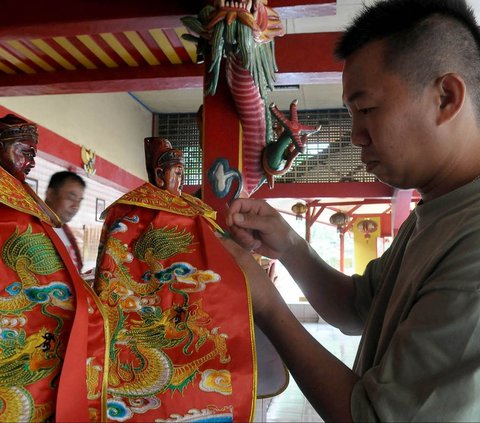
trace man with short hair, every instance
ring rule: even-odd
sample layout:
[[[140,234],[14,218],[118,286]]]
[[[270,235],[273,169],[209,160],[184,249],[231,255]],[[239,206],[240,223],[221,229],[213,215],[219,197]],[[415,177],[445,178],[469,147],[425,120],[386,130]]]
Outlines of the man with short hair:
[[[304,240],[266,202],[249,199],[238,200],[231,205],[227,219],[233,238],[245,248],[281,260],[322,318],[346,333],[363,335],[352,372],[309,335],[291,313],[272,284],[247,251],[228,239],[223,241],[244,269],[250,281],[256,321],[277,348],[306,397],[326,421],[480,421],[480,264],[480,34],[472,9],[462,0],[383,0],[365,8],[341,37],[335,53],[345,61],[343,75],[343,100],[352,117],[352,143],[359,147],[367,170],[389,185],[404,189],[415,188],[423,198],[404,223],[389,249],[379,258],[370,262],[363,275],[348,276],[328,266]]]
[[[54,212],[36,195],[25,181],[25,177],[35,165],[38,137],[36,125],[12,114],[0,118],[0,358],[0,421],[16,422],[51,421],[86,421],[103,419],[101,400],[95,395],[102,383],[106,343],[103,318],[95,302],[96,296],[80,277],[64,246],[52,228],[61,224]]]
[[[79,209],[83,198],[86,185],[84,180],[80,176],[73,172],[69,171],[60,171],[52,175],[47,188],[45,203],[55,212],[62,222],[62,226],[58,228],[54,228],[62,241],[65,245],[71,257],[80,274],[83,266],[82,256],[75,237],[67,223],[75,216]]]

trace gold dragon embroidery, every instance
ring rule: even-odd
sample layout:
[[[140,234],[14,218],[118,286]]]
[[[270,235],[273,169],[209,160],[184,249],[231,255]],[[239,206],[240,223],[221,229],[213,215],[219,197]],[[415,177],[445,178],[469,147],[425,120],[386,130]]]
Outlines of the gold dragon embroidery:
[[[187,263],[174,263],[167,268],[163,267],[161,261],[180,253],[192,251],[193,235],[176,227],[154,229],[151,225],[133,246],[133,255],[120,240],[111,236],[106,240],[104,259],[110,264],[100,272],[98,284],[100,297],[107,306],[109,322],[112,335],[108,392],[116,398],[122,397],[129,398],[147,397],[170,390],[182,392],[194,379],[205,363],[217,357],[220,363],[228,363],[230,359],[226,342],[227,336],[219,332],[218,328],[208,329],[212,319],[203,309],[201,299],[190,303],[189,292],[194,292],[193,286],[202,291],[207,281],[218,282],[219,276],[210,271],[199,271]],[[126,265],[134,258],[148,265],[148,271],[142,276],[143,282],[138,282],[133,279]],[[175,293],[183,299],[182,303],[174,304],[162,310],[158,305],[158,296],[168,292]],[[180,349],[186,357],[194,353],[196,358],[187,363],[178,364],[172,361],[168,349]],[[141,304],[134,310],[140,318],[128,320],[129,307],[135,304]]]
[[[33,399],[25,387],[38,381],[48,376],[57,369],[60,364],[60,359],[56,350],[55,335],[45,328],[28,336],[23,329],[12,329],[2,326],[0,332],[0,378],[1,382],[0,393],[0,421],[45,421],[52,413],[52,408],[50,404],[34,404]],[[24,314],[33,308],[38,303],[35,290],[39,285],[39,281],[35,275],[50,275],[63,268],[63,264],[49,238],[43,233],[32,233],[32,229],[30,225],[23,233],[19,233],[18,227],[14,232],[5,242],[2,249],[2,259],[6,266],[15,271],[19,279],[6,288],[0,297],[0,314],[8,320],[7,316],[21,316],[22,320],[26,321]],[[64,290],[65,286],[59,282],[56,287],[50,289]],[[66,310],[72,305],[66,300],[63,305]],[[48,314],[45,304],[42,308],[43,313]],[[56,318],[59,327],[61,327],[60,318]],[[30,290],[30,297],[26,294]]]
[[[45,275],[51,274],[63,268],[63,263],[56,252],[55,248],[49,238],[44,233],[37,233],[33,234],[30,224],[24,233],[19,234],[18,229],[6,240],[2,250],[2,260],[8,267],[16,272],[21,280],[15,288],[15,295],[3,296],[0,297],[0,312],[19,313],[32,307],[34,303],[26,296],[25,289],[26,288],[38,285],[38,280],[34,274]]]

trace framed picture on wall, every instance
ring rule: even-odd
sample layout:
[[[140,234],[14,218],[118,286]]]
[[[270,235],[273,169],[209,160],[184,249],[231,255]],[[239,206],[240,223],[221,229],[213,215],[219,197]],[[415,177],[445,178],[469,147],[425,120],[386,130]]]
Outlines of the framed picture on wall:
[[[38,180],[30,177],[27,177],[26,176],[25,181],[32,189],[37,195],[38,193]]]
[[[101,217],[102,212],[105,210],[105,201],[104,199],[96,198],[96,215],[95,220],[100,222],[104,220]]]

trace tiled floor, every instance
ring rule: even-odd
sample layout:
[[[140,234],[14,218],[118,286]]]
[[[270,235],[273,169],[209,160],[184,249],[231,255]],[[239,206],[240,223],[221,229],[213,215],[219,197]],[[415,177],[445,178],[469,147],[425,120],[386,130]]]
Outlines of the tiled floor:
[[[273,398],[268,407],[266,414],[266,422],[321,422],[323,421],[303,395],[292,377],[290,381],[288,388],[281,394]],[[360,337],[345,336],[338,330],[325,323],[303,323],[306,328],[324,347],[350,367],[352,367]]]

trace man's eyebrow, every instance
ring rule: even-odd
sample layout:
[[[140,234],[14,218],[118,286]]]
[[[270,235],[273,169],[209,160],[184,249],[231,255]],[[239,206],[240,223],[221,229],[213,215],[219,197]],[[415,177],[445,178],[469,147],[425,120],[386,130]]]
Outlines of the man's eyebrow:
[[[358,99],[359,98],[365,95],[365,91],[361,90],[359,90],[350,95],[347,99],[347,103],[351,103]]]

